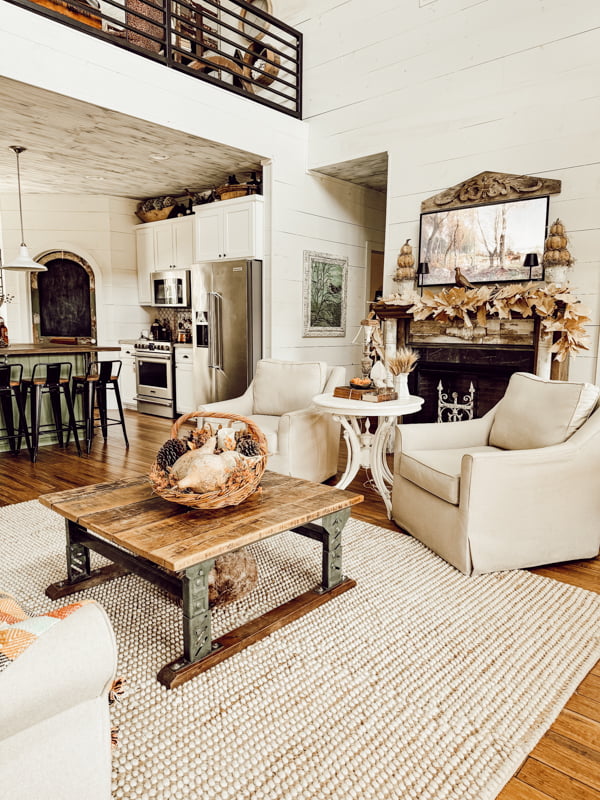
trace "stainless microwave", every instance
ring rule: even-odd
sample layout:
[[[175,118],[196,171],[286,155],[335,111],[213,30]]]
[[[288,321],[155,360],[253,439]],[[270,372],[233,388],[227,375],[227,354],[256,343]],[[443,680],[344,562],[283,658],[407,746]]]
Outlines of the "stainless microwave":
[[[190,270],[186,269],[170,269],[151,273],[151,305],[158,307],[170,307],[189,308],[191,304],[190,283]]]

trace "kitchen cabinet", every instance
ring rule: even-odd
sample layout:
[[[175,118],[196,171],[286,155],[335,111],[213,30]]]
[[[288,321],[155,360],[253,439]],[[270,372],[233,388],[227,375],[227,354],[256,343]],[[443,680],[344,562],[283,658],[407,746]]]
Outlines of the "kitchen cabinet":
[[[175,401],[177,414],[180,415],[192,412],[196,410],[193,377],[193,352],[191,347],[185,347],[175,346]]]
[[[194,262],[194,220],[193,215],[138,225],[135,229],[136,235],[138,283],[138,300],[141,305],[151,305],[151,293],[150,274],[155,271],[167,269],[172,267],[187,268]]]
[[[119,386],[122,403],[124,407],[137,410],[136,391],[136,377],[134,355],[135,357],[135,350],[133,344],[124,345],[122,344],[119,357],[122,363],[119,379]]]
[[[195,245],[194,262],[225,260],[241,258],[262,259],[264,254],[264,198],[258,194],[245,197],[212,203],[194,207]]]

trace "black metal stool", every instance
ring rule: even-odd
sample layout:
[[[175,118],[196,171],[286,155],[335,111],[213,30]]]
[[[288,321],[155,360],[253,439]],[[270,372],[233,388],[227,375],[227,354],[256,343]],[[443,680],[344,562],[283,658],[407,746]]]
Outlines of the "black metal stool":
[[[72,369],[72,364],[68,362],[53,362],[49,363],[38,363],[34,365],[31,378],[22,379],[26,393],[30,393],[30,408],[32,455],[31,460],[35,462],[37,458],[40,432],[55,429],[60,447],[63,447],[63,434],[66,429],[68,433],[66,444],[68,445],[70,432],[73,432],[78,454],[81,455],[81,451],[71,397],[69,389]],[[44,394],[49,394],[54,418],[54,423],[41,424],[40,419],[42,398]],[[64,399],[68,414],[68,423],[63,423],[61,405],[61,394]]]
[[[22,439],[24,435],[31,460],[33,460],[31,442],[25,416],[25,402],[23,382],[23,365],[14,363],[0,364],[0,406],[4,422],[5,435],[1,435],[0,439],[9,440],[11,452],[16,455],[20,452]],[[17,432],[15,432],[13,404],[13,397],[16,403],[19,423]]]
[[[84,430],[87,449],[88,454],[90,451],[95,428],[101,428],[104,440],[107,441],[108,425],[121,425],[126,446],[129,447],[122,404],[118,382],[122,363],[120,360],[91,361],[84,376],[73,376],[71,394],[74,407],[79,394],[82,399],[83,415],[78,427]],[[120,419],[108,418],[107,403],[107,389],[112,389],[115,395]],[[95,407],[97,403],[100,420],[98,425],[95,419]]]

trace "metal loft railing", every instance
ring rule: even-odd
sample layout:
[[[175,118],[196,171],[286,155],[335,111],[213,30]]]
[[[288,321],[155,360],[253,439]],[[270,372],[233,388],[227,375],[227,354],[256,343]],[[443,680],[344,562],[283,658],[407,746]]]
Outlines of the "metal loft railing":
[[[8,0],[13,3],[161,63],[298,118],[302,117],[302,35],[257,6],[243,0]]]

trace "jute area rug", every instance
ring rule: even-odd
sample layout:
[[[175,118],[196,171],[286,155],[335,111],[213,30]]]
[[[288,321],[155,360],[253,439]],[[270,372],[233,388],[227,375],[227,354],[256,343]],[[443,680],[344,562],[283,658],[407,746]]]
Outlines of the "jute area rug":
[[[237,800],[492,800],[552,722],[581,679],[600,656],[600,598],[594,594],[518,570],[468,579],[408,536],[351,520],[344,535],[345,572],[359,582],[357,587],[177,689],[168,691],[155,680],[158,669],[181,653],[180,610],[164,593],[135,576],[127,576],[84,593],[102,603],[113,621],[121,653],[118,674],[127,678],[126,694],[113,713],[113,724],[120,725],[119,745],[114,754],[113,798]],[[43,595],[45,586],[65,577],[63,520],[34,501],[0,509],[1,585],[35,613],[57,606]],[[214,614],[216,635],[318,583],[320,551],[313,542],[287,532],[254,547],[261,576],[260,585],[244,600]]]

